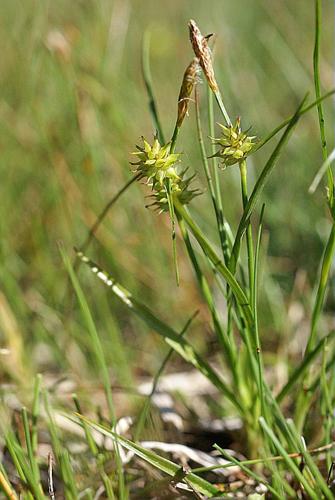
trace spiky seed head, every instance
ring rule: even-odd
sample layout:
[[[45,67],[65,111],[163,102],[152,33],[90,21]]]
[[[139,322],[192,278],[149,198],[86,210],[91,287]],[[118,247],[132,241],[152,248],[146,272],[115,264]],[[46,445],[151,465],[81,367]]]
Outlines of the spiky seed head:
[[[189,20],[189,28],[190,40],[195,54],[204,73],[210,87],[214,93],[218,91],[218,85],[215,78],[212,60],[211,51],[208,45],[207,38],[202,35],[197,25],[194,20]]]
[[[188,66],[185,71],[178,99],[178,109],[177,126],[180,127],[188,110],[190,98],[195,84],[196,84],[198,72],[199,72],[199,62],[198,58],[194,58]]]
[[[236,121],[235,125],[227,126],[218,123],[221,129],[221,136],[218,138],[213,138],[213,143],[220,146],[220,148],[213,156],[221,159],[224,166],[230,166],[243,160],[252,150],[255,145],[256,136],[248,136],[246,131],[242,132],[240,125],[240,117]]]
[[[170,142],[162,146],[156,135],[153,143],[151,146],[142,136],[143,146],[137,146],[138,151],[132,154],[138,157],[138,162],[132,163],[136,168],[135,173],[140,174],[142,179],[146,179],[147,184],[152,185],[158,182],[162,187],[165,179],[175,180],[179,179],[176,169],[176,164],[179,163],[180,153],[170,153]]]
[[[153,201],[149,206],[156,208],[161,212],[169,211],[168,196],[177,197],[181,204],[187,204],[196,196],[201,192],[196,189],[191,189],[190,185],[194,177],[185,178],[186,170],[178,172],[180,163],[180,153],[170,153],[170,142],[162,146],[156,135],[152,146],[142,137],[143,146],[137,146],[138,151],[132,153],[138,157],[138,162],[132,163],[136,168],[134,174],[140,174],[139,179],[145,180],[146,184],[151,187]]]
[[[179,202],[183,205],[187,204],[195,197],[201,194],[200,189],[191,189],[191,184],[195,176],[194,175],[188,178],[184,178],[186,170],[180,174],[180,180],[177,182],[172,182],[170,185],[170,193],[173,198],[177,198]],[[169,211],[169,206],[167,194],[167,190],[164,186],[154,192],[151,197],[154,201],[147,207],[152,207],[159,211],[159,213]]]

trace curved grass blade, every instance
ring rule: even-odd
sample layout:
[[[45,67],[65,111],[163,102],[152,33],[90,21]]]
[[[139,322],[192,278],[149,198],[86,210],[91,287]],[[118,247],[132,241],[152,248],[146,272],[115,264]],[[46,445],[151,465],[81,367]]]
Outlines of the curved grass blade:
[[[201,123],[200,108],[199,99],[200,101],[198,86],[195,89],[195,111],[198,139],[203,166],[216,218],[218,230],[220,238],[221,246],[225,262],[227,264],[229,260],[230,251],[229,246],[229,238],[226,230],[224,217],[223,212],[221,196],[217,172],[216,158],[213,157],[212,162],[213,162],[214,184],[209,166],[208,157],[205,148]],[[208,93],[209,97],[209,110],[210,132],[211,136],[214,136],[214,131],[212,126],[213,110],[212,93],[209,89]]]
[[[288,420],[287,422],[290,430],[297,443],[298,448],[302,456],[303,456],[304,462],[307,466],[318,488],[323,493],[324,497],[330,500],[335,499],[320,471],[313,459],[309,453],[306,447],[305,442],[302,436],[300,436],[292,420]],[[319,498],[323,498],[320,495]]]
[[[310,485],[306,478],[299,469],[294,461],[285,450],[280,441],[274,433],[269,427],[262,416],[259,420],[260,425],[268,439],[274,446],[282,457],[286,464],[288,468],[296,478],[303,486],[305,490],[308,495],[312,500],[317,500],[321,498],[315,490],[314,486]]]
[[[335,331],[333,331],[319,341],[315,348],[307,354],[304,358],[302,362],[294,371],[289,378],[288,382],[285,385],[281,390],[276,399],[279,404],[289,392],[292,388],[306,372],[311,365],[314,360],[322,350],[326,342],[332,340],[335,334]]]
[[[316,99],[319,99],[321,95],[320,86],[321,88],[320,79],[320,69],[319,65],[320,45],[321,23],[321,4],[320,0],[315,0],[315,40],[313,58],[313,64],[314,82]],[[320,101],[317,106],[322,153],[324,163],[328,156],[324,116],[322,103]],[[330,165],[327,167],[328,189],[328,200],[330,208],[333,209],[334,197],[334,180],[332,171]]]
[[[235,386],[238,386],[237,367],[237,361],[236,346],[233,339],[228,336],[221,323],[212,293],[208,282],[202,271],[194,251],[183,219],[179,219],[179,224],[180,230],[190,259],[195,273],[199,288],[211,314],[213,323],[213,327],[228,365],[234,378]]]
[[[275,498],[279,498],[280,500],[284,500],[282,496],[268,483],[268,481],[258,474],[253,471],[247,466],[244,464],[248,463],[248,464],[252,461],[240,461],[231,455],[225,450],[220,447],[220,446],[215,443],[214,448],[220,452],[223,456],[225,458],[231,462],[231,464],[236,465],[242,469],[247,475],[255,480],[260,484],[264,484],[269,491]]]
[[[239,412],[242,414],[243,410],[238,400],[235,395],[227,386],[227,385],[209,364],[196,352],[192,346],[173,329],[154,315],[149,308],[133,297],[130,292],[123,287],[118,283],[102,269],[96,264],[85,256],[82,252],[77,252],[79,258],[91,268],[92,272],[110,288],[114,295],[118,297],[126,306],[144,320],[146,324],[164,338],[166,342],[188,362],[192,364],[197,369],[218,388],[220,392],[227,397]]]
[[[152,384],[151,390],[146,399],[138,418],[138,422],[134,433],[134,437],[135,441],[138,441],[140,435],[141,435],[149,410],[152,397],[155,393],[158,385],[159,380],[169,361],[171,357],[174,352],[174,349],[170,348],[153,379]],[[186,332],[191,324],[193,320],[197,315],[199,311],[196,311],[189,319],[184,326],[180,333],[181,338]]]
[[[300,117],[300,113],[303,105],[306,99],[305,97],[297,109],[286,128],[282,136],[266,164],[265,165],[255,185],[247,203],[239,224],[231,255],[229,269],[234,274],[235,272],[240,250],[241,240],[248,226],[249,220],[262,191],[275,165],[282,150],[289,138]]]
[[[124,193],[133,183],[140,178],[140,174],[137,174],[124,184],[124,185],[115,195],[105,206],[97,218],[95,222],[91,227],[87,236],[80,248],[81,252],[85,252],[90,244],[96,233],[99,227],[107,215],[110,210],[113,206]],[[77,260],[73,266],[75,270],[79,267],[80,260]]]
[[[294,116],[294,115],[284,121],[270,132],[267,136],[257,143],[252,151],[253,153],[257,151],[270,141],[273,137],[290,123]],[[335,94],[335,88],[314,101],[310,104],[300,110],[298,116],[299,118],[329,97]]]
[[[329,275],[333,261],[333,257],[335,249],[335,223],[334,223],[331,230],[327,243],[323,257],[319,283],[314,306],[312,315],[311,330],[306,349],[306,353],[310,353],[310,350],[314,348],[316,338],[317,330],[317,325],[322,309],[325,297],[328,281]]]
[[[335,160],[335,147],[323,163],[316,174],[309,188],[308,193],[313,194],[316,190],[324,175],[331,167],[332,162]]]
[[[83,319],[84,319],[91,343],[92,352],[94,352],[96,364],[100,373],[105,392],[106,399],[109,411],[109,417],[113,423],[115,420],[115,412],[108,368],[106,362],[104,351],[91,313],[87,301],[78,281],[77,277],[72,267],[69,259],[61,248],[61,252],[64,264],[69,275],[77,297],[80,307]]]
[[[254,321],[252,311],[247,296],[229,269],[222,261],[216,253],[209,242],[200,229],[182,205],[175,198],[174,202],[176,211],[181,218],[185,221],[207,257],[209,258],[213,265],[229,285],[239,305],[244,313],[246,321],[252,331],[254,327]]]
[[[116,433],[102,425],[93,422],[80,415],[79,423],[83,420],[93,429],[117,442],[126,449],[132,452],[137,456],[152,465],[159,470],[167,474],[179,482],[182,481],[190,485],[193,489],[209,498],[215,496],[222,496],[218,489],[205,480],[195,474],[184,471],[182,467],[175,463],[167,459],[160,456],[154,452],[145,448],[139,444],[133,442]],[[69,415],[68,418],[72,419]]]

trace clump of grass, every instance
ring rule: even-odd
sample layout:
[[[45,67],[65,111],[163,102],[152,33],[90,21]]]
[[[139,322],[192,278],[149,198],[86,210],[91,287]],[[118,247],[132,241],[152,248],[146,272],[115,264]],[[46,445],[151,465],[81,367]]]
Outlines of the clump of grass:
[[[180,338],[150,310],[97,265],[86,258],[83,253],[78,254],[124,303],[168,342],[171,347],[206,376],[222,395],[222,404],[226,412],[241,416],[244,423],[250,457],[263,460],[263,467],[256,474],[248,467],[243,469],[252,477],[257,477],[274,497],[280,498],[301,492],[312,498],[334,498],[324,473],[306,447],[304,437],[304,424],[308,419],[313,399],[309,389],[300,390],[304,380],[311,384],[320,369],[315,360],[322,350],[326,337],[330,339],[332,334],[318,338],[316,346],[316,320],[321,310],[329,274],[328,266],[334,250],[331,244],[327,245],[324,264],[321,272],[319,289],[316,295],[316,311],[312,319],[312,327],[305,354],[278,395],[275,394],[266,374],[269,367],[265,365],[258,322],[258,274],[263,222],[267,210],[263,207],[256,223],[256,208],[264,187],[283,150],[302,115],[314,106],[322,109],[322,98],[316,84],[316,101],[306,106],[306,96],[291,117],[262,140],[241,131],[239,118],[233,123],[223,103],[222,93],[216,78],[208,38],[203,37],[195,21],[190,21],[190,36],[196,59],[208,83],[210,130],[214,131],[213,112],[210,93],[214,95],[226,124],[220,126],[221,134],[213,143],[218,149],[212,154],[206,150],[201,115],[201,100],[197,88],[195,97],[198,140],[209,192],[212,199],[221,248],[219,253],[186,207],[189,202],[192,207],[192,196],[186,202],[177,190],[170,188],[179,179],[173,166],[180,156],[173,152],[179,135],[174,129],[171,140],[162,148],[156,137],[154,147],[145,142],[138,154],[138,169],[151,181],[151,187],[159,193],[158,184],[165,187],[166,210],[176,215],[185,248],[198,281],[199,287],[212,318],[212,327],[217,336],[225,366],[225,381],[220,372],[212,369],[208,363],[184,338]],[[224,167],[234,168],[238,164],[241,181],[242,212],[235,236],[225,217],[220,196],[220,183],[224,181],[225,172],[219,172],[215,158],[220,159]],[[283,132],[249,193],[247,183],[249,158],[261,148],[283,128]],[[205,276],[204,263],[225,286],[222,291],[227,307],[224,322],[219,316],[215,299]],[[285,401],[297,399],[296,426],[287,417],[291,415],[285,411]],[[332,425],[328,420],[325,445],[331,445],[329,429]],[[241,251],[245,241],[247,261],[245,265]],[[323,380],[328,378],[327,365],[323,362]],[[321,137],[324,138],[322,115],[320,115]],[[292,452],[298,454],[300,465],[291,456]],[[271,459],[279,454],[281,461]],[[327,393],[327,402],[333,398]],[[203,257],[200,262],[199,247]],[[320,400],[324,398],[321,387]],[[198,251],[194,246],[194,240],[198,245]],[[315,82],[319,82],[316,72]],[[214,160],[210,166],[209,158]],[[182,124],[177,120],[179,129]]]
[[[322,103],[331,93],[321,96],[318,60],[320,27],[320,4],[316,1],[316,28],[314,66],[316,100],[308,105],[304,97],[292,116],[263,138],[256,138],[240,128],[241,119],[231,120],[215,72],[208,36],[204,37],[194,20],[189,23],[190,38],[195,57],[186,69],[176,105],[177,116],[170,140],[166,141],[154,96],[148,62],[148,41],[146,37],[143,52],[143,69],[156,133],[152,145],[143,138],[143,144],[137,148],[134,176],[106,206],[76,256],[104,283],[131,314],[135,314],[171,348],[154,380],[152,394],[173,351],[201,373],[216,389],[221,415],[238,416],[243,423],[241,442],[247,437],[243,449],[250,459],[241,461],[214,442],[212,446],[228,460],[228,464],[191,470],[148,449],[139,441],[148,416],[149,398],[144,402],[131,439],[125,438],[118,429],[114,399],[106,357],[90,308],[73,267],[63,251],[63,261],[77,298],[82,322],[88,334],[87,340],[96,370],[102,383],[108,414],[104,420],[97,412],[88,419],[78,396],[74,394],[65,414],[68,420],[82,431],[81,438],[86,445],[87,461],[79,465],[71,454],[66,432],[60,430],[48,392],[43,388],[40,375],[36,379],[31,414],[23,407],[14,428],[4,420],[3,431],[10,465],[0,467],[0,486],[7,498],[41,499],[46,497],[57,498],[57,481],[61,483],[62,495],[69,499],[97,497],[127,499],[130,495],[133,471],[127,470],[126,450],[169,477],[168,485],[183,487],[194,498],[228,496],[230,484],[212,484],[207,475],[217,468],[237,466],[250,478],[263,485],[269,498],[335,498],[331,488],[333,415],[335,385],[333,381],[335,352],[333,331],[321,333],[318,327],[326,294],[335,247],[334,186],[330,167],[327,174],[328,203],[332,226],[318,277],[309,335],[304,353],[278,392],[274,389],[269,372],[274,369],[263,354],[264,335],[259,326],[259,271],[262,254],[262,237],[267,208],[263,205],[257,214],[261,193],[301,117],[317,106],[324,161],[328,158]],[[185,336],[192,328],[191,319],[180,332],[135,296],[106,271],[85,255],[96,230],[114,203],[135,182],[144,180],[154,199],[153,204],[159,211],[159,217],[171,217],[174,263],[178,282],[176,225],[205,305],[218,346],[215,365]],[[187,126],[186,116],[194,100],[197,138],[208,191],[213,207],[213,220],[217,229],[217,244],[210,240],[193,213],[194,198],[201,193],[190,184],[199,181],[188,175],[181,153],[176,153],[181,126]],[[239,168],[240,193],[231,193],[231,203],[241,203],[240,216],[236,230],[230,225],[223,209],[220,187],[228,168]],[[277,135],[282,130],[282,134],[250,189],[247,184],[249,163],[260,149]],[[39,456],[39,425],[42,420],[47,423],[50,446],[47,468]],[[204,132],[204,105],[199,86],[199,67],[207,84],[208,132]],[[216,127],[214,119],[214,99],[225,122]],[[315,419],[322,424],[320,433],[310,431]],[[95,488],[90,479],[96,473],[101,488]],[[97,436],[108,438],[112,444],[108,449]],[[213,285],[221,294],[219,301]]]

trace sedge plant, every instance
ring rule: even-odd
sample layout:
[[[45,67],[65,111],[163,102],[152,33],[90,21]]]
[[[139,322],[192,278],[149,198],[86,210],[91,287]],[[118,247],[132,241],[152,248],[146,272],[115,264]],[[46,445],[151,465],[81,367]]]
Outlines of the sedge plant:
[[[331,486],[333,465],[334,398],[335,331],[322,331],[319,325],[328,287],[335,245],[334,181],[329,161],[327,171],[327,197],[331,226],[316,284],[309,336],[303,353],[279,389],[273,387],[269,373],[272,367],[264,355],[263,346],[265,334],[260,327],[259,285],[260,269],[264,257],[262,234],[267,207],[261,204],[262,193],[296,126],[305,113],[317,108],[323,160],[329,160],[322,102],[335,91],[321,94],[319,62],[321,19],[320,0],[315,0],[315,27],[314,68],[315,100],[308,103],[305,96],[291,116],[262,138],[244,127],[245,116],[235,118],[225,98],[224,87],[216,76],[209,36],[203,36],[196,22],[191,20],[189,24],[190,41],[194,54],[184,73],[176,104],[177,116],[170,138],[165,135],[165,124],[159,119],[159,107],[154,95],[149,60],[149,35],[143,39],[142,68],[155,132],[151,138],[143,138],[132,156],[132,177],[105,206],[77,253],[74,267],[62,250],[63,261],[76,296],[96,370],[101,381],[108,411],[107,418],[86,418],[78,393],[73,395],[71,401],[73,411],[66,414],[70,421],[80,427],[90,458],[79,482],[76,473],[77,463],[71,456],[66,438],[57,423],[56,412],[40,376],[36,376],[31,413],[24,407],[17,418],[19,432],[14,432],[4,417],[1,425],[7,452],[12,466],[9,471],[0,463],[0,488],[7,499],[57,498],[58,492],[53,480],[62,482],[61,494],[68,499],[89,498],[129,499],[127,468],[122,459],[122,449],[130,452],[165,475],[169,483],[182,485],[195,498],[227,497],[230,485],[213,484],[207,475],[218,468],[238,467],[245,475],[261,485],[269,498],[335,499]],[[146,205],[161,217],[169,217],[171,224],[173,259],[177,285],[183,286],[183,276],[178,269],[178,250],[183,246],[210,321],[210,327],[218,346],[215,364],[196,348],[191,340],[194,313],[190,310],[182,329],[161,319],[158,314],[87,256],[89,246],[98,228],[122,194],[137,182],[144,184],[150,200]],[[150,401],[162,373],[174,352],[214,385],[221,414],[240,418],[243,424],[240,441],[246,443],[243,450],[248,459],[242,460],[213,442],[213,448],[228,460],[227,464],[190,470],[146,448],[141,441],[144,428],[149,415]],[[90,308],[75,271],[81,262],[87,265],[116,298],[169,346],[169,350],[154,378],[152,390],[142,406],[130,440],[118,432],[115,405],[105,353]],[[179,131],[188,124],[187,116],[194,106],[196,141],[206,184],[205,188],[184,161]],[[240,177],[240,193],[231,193],[234,203],[240,204],[240,216],[236,229],[225,214],[222,190],[228,169],[237,169]],[[199,196],[208,196],[211,202],[213,222],[217,232],[216,242],[202,228],[199,213],[192,209]],[[39,455],[39,426],[42,419],[47,422],[50,445],[46,478]],[[279,137],[264,165],[258,167],[257,151]],[[96,441],[97,432],[114,443],[113,450],[108,450]],[[251,156],[258,174],[252,186],[248,175]],[[85,480],[97,476],[102,487],[97,490]],[[309,432],[316,414],[321,425],[317,433]],[[16,470],[15,482],[10,471]],[[215,123],[216,114],[220,115],[219,123]],[[265,498],[258,493],[253,498]],[[199,86],[201,78],[206,84]]]
[[[242,419],[247,440],[247,452],[250,458],[241,468],[264,485],[274,498],[286,498],[301,492],[311,498],[334,498],[327,477],[304,439],[304,423],[309,421],[309,410],[313,400],[313,391],[319,377],[322,381],[320,397],[325,418],[322,444],[330,451],[333,421],[330,415],[334,396],[334,383],[328,388],[328,381],[333,372],[331,360],[334,356],[333,331],[319,336],[317,326],[324,301],[334,249],[334,226],[325,250],[305,354],[282,387],[279,394],[275,393],[267,377],[258,318],[259,264],[262,245],[262,229],[267,207],[263,206],[257,217],[258,203],[268,180],[301,117],[314,106],[318,109],[323,156],[327,159],[322,101],[333,92],[321,96],[318,61],[320,22],[319,2],[316,1],[316,36],[314,61],[316,101],[308,104],[306,95],[290,118],[281,124],[262,139],[242,128],[243,118],[231,119],[215,74],[209,38],[203,35],[194,20],[189,23],[190,40],[195,56],[185,71],[178,99],[176,124],[170,140],[166,140],[154,98],[148,60],[144,63],[145,79],[157,132],[151,140],[143,138],[134,155],[137,161],[132,162],[135,179],[147,185],[152,200],[149,206],[171,219],[175,266],[177,270],[176,229],[177,224],[201,294],[210,314],[212,329],[217,338],[223,368],[214,368],[192,345],[185,337],[181,336],[105,271],[92,261],[81,250],[76,253],[126,306],[164,339],[172,349],[203,374],[216,388],[221,397],[223,413],[237,415]],[[201,194],[194,174],[189,174],[183,160],[178,141],[180,129],[194,101],[195,115],[200,155],[207,183],[207,192],[211,199],[220,244],[218,248],[203,231],[192,212],[193,200]],[[237,228],[234,232],[224,213],[221,191],[226,169],[237,168],[240,174],[241,214]],[[281,135],[251,188],[248,185],[249,158],[276,136],[280,131]],[[203,101],[199,87],[199,71],[207,84],[207,104],[208,126],[205,130],[203,120]],[[219,313],[212,283],[218,283],[226,305],[225,314]],[[333,217],[333,177],[329,166],[328,173],[328,204]],[[296,413],[287,413],[286,403],[297,399]],[[216,126],[214,121],[214,101],[223,118]],[[115,432],[99,427],[102,432],[119,439]],[[120,445],[137,447],[121,440]],[[232,464],[238,463],[237,459],[228,456]],[[321,368],[316,362],[322,356]],[[251,468],[253,464],[258,464],[256,471]],[[286,417],[295,417],[295,423]],[[212,277],[208,279],[209,269]]]

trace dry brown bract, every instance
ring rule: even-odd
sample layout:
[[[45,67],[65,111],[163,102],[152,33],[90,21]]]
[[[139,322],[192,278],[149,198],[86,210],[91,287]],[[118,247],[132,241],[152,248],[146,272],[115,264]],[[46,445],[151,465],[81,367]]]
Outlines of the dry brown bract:
[[[194,20],[190,20],[189,25],[190,40],[195,54],[198,59],[201,67],[205,75],[207,80],[210,87],[214,93],[218,91],[218,85],[215,78],[212,61],[211,53],[210,49],[208,45],[207,38],[202,35],[199,29]]]

